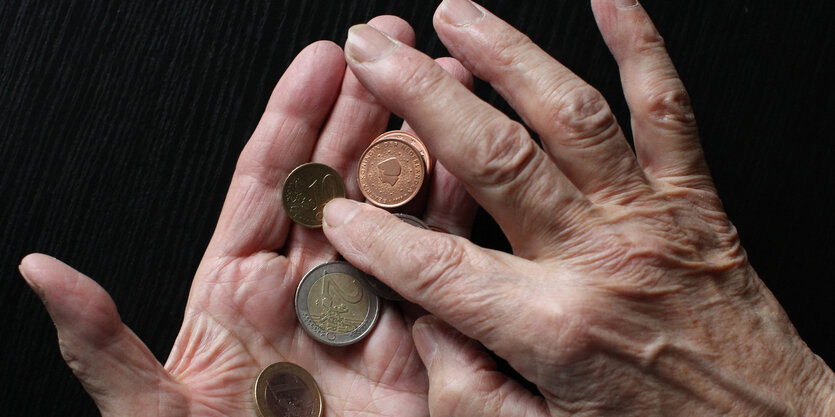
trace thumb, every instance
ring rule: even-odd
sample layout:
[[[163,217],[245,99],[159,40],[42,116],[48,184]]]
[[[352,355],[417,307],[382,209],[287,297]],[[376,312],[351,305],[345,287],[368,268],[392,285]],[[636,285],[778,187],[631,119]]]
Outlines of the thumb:
[[[468,338],[433,316],[427,315],[417,320],[413,327],[413,336],[416,348],[428,371],[429,381],[429,401],[430,413],[433,417],[466,416],[508,417],[513,416],[550,416],[548,407],[542,397],[535,396],[519,384],[497,370],[495,362],[474,340]],[[557,410],[551,410],[555,416],[563,415]]]
[[[169,388],[167,392],[176,392],[175,383],[153,355],[131,330],[121,322],[114,302],[104,289],[92,280],[57,259],[41,254],[31,254],[22,259],[19,269],[24,279],[42,300],[57,329],[59,345],[62,356],[104,415],[136,415],[133,411],[147,409],[148,404],[157,404],[162,398],[160,394],[162,389]]]

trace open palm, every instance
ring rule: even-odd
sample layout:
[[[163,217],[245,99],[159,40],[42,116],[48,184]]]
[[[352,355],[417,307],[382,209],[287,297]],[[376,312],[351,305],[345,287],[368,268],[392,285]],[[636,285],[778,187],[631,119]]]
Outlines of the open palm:
[[[167,363],[161,365],[135,334],[121,322],[111,297],[95,282],[53,258],[34,253],[23,260],[20,271],[44,301],[57,327],[62,354],[104,415],[225,416],[254,416],[251,388],[256,375],[266,365],[285,360],[307,368],[321,387],[326,413],[332,416],[371,415],[403,416],[427,415],[427,375],[411,340],[410,321],[395,306],[385,305],[376,328],[364,341],[347,347],[330,347],[314,341],[298,325],[292,300],[301,277],[310,269],[337,256],[320,230],[308,229],[292,224],[280,204],[283,179],[295,167],[310,160],[330,165],[343,175],[349,197],[359,198],[353,166],[370,140],[387,126],[388,114],[346,69],[342,49],[330,42],[317,42],[302,51],[276,86],[262,119],[239,160],[217,228],[194,279],[182,327]],[[438,167],[426,215],[434,223],[454,232],[465,233],[474,207],[461,187],[443,167]],[[413,42],[414,34],[406,23],[394,17],[379,17],[371,23],[407,44]],[[452,59],[440,63],[464,83],[469,75]]]

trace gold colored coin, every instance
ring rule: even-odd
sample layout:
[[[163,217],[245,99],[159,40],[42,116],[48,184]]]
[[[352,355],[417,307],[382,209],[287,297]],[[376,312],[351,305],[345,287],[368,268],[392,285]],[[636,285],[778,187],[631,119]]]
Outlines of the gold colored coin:
[[[278,362],[270,365],[263,369],[256,379],[253,390],[256,414],[260,417],[321,417],[323,408],[322,396],[319,388],[313,377],[303,367],[287,362]]]
[[[345,187],[341,176],[332,168],[326,165],[318,163],[306,163],[294,169],[285,180],[282,191],[282,199],[285,210],[293,221],[304,226],[312,228],[322,227],[323,211],[325,204],[335,198],[345,197]]]

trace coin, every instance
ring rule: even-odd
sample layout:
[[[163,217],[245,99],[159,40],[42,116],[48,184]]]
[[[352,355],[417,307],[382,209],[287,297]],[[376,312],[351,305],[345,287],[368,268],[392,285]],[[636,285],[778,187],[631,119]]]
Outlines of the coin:
[[[256,379],[253,391],[256,412],[259,417],[321,417],[323,407],[322,396],[318,386],[314,379],[303,367],[287,362],[278,362],[270,365],[263,369]]]
[[[367,286],[364,273],[346,262],[338,261],[319,265],[305,275],[300,282],[295,295],[295,310],[302,327],[315,339],[328,345],[341,346],[352,344],[360,340],[368,334],[376,323],[379,315],[379,298]]]
[[[365,276],[368,285],[375,294],[382,298],[392,301],[402,301],[405,299],[395,291],[375,277],[367,273]],[[429,230],[429,226],[422,220],[414,216],[401,213],[394,213],[394,215],[406,223],[416,227]]]
[[[414,198],[422,188],[426,173],[423,159],[417,150],[406,142],[396,139],[383,139],[371,144],[361,156],[358,166],[358,182],[361,192],[371,203],[380,207],[391,208],[403,206]]]
[[[427,174],[432,172],[432,161],[428,150],[424,143],[415,135],[409,132],[398,130],[394,130],[383,133],[372,141],[372,144],[384,139],[395,139],[404,141],[416,149],[423,159]]]
[[[324,207],[328,201],[340,197],[345,197],[345,187],[341,176],[332,168],[326,165],[318,163],[307,163],[297,167],[289,174],[284,183],[282,191],[282,199],[285,210],[293,221],[304,226],[312,228],[321,227]]]

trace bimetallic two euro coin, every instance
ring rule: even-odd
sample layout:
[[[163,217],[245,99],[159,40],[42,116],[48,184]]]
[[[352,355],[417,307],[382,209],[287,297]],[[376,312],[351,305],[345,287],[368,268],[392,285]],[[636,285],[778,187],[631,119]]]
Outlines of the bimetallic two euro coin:
[[[369,202],[377,206],[385,208],[393,208],[403,206],[416,197],[423,187],[427,172],[423,159],[417,150],[406,142],[398,139],[382,139],[371,144],[361,156],[358,165],[358,184],[362,193]]]
[[[256,414],[260,417],[321,417],[323,413],[323,404],[321,392],[313,377],[303,367],[287,362],[278,362],[270,365],[263,369],[256,379],[253,390]]]
[[[341,346],[356,343],[370,333],[377,321],[379,315],[380,303],[378,296],[373,293],[367,285],[364,273],[346,262],[337,261],[319,265],[306,274],[300,282],[295,295],[295,310],[303,329],[315,339],[328,345]]]
[[[405,300],[402,296],[388,286],[372,275],[366,274],[365,277],[369,286],[375,294],[382,298],[392,301],[401,301]],[[400,213],[394,213],[394,215],[404,222],[413,226],[424,229],[429,230],[431,229],[423,220],[411,215]]]
[[[371,142],[373,143],[386,139],[394,139],[403,141],[409,144],[419,153],[423,160],[427,173],[432,173],[432,161],[428,149],[422,141],[415,135],[409,132],[398,130],[386,132],[380,135]]]
[[[284,183],[282,191],[282,199],[285,210],[293,221],[304,226],[313,228],[321,227],[324,207],[331,199],[345,197],[345,186],[342,178],[334,169],[326,165],[318,163],[307,163],[297,167],[289,174]]]

